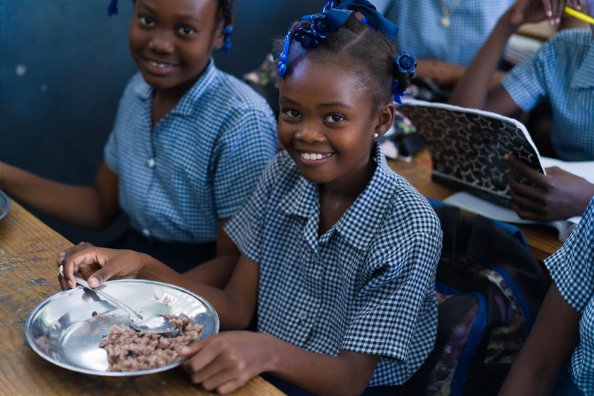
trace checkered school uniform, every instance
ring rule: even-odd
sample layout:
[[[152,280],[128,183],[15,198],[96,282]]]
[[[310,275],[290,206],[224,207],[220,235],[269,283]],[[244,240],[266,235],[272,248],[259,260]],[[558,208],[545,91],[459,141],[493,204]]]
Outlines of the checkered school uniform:
[[[152,89],[138,73],[130,81],[121,100],[114,127],[104,150],[106,163],[119,175],[119,204],[130,218],[132,227],[146,236],[160,240],[190,243],[202,243],[216,240],[218,222],[232,216],[243,204],[255,186],[260,175],[277,151],[278,141],[274,115],[265,100],[241,81],[217,69],[212,59],[205,72],[171,112],[152,129],[151,107]]]
[[[561,31],[541,47],[533,57],[513,68],[501,82],[512,98],[523,111],[529,111],[545,98],[550,99],[553,115],[552,142],[557,154],[561,159],[571,161],[594,160],[594,39],[590,29],[571,29]]]
[[[396,40],[398,49],[407,51],[418,58],[435,59],[461,65],[468,65],[472,60],[494,27],[499,18],[516,0],[392,0],[391,4],[385,13],[387,18],[394,22],[399,28]],[[443,16],[442,5],[450,11],[450,25],[446,27],[441,26],[440,22]]]
[[[579,326],[579,344],[575,349],[571,358],[571,370],[574,381],[584,394],[589,395],[594,394],[594,198],[586,210],[581,220],[560,249],[544,261],[558,290],[567,303],[574,309],[582,314]]]
[[[258,329],[309,351],[336,356],[342,350],[382,356],[369,386],[398,385],[404,383],[418,368],[430,352],[435,340],[437,315],[434,285],[435,268],[440,254],[442,235],[439,222],[427,201],[402,178],[390,170],[380,149],[376,148],[375,156],[377,167],[371,181],[364,191],[333,227],[322,235],[318,235],[319,213],[318,187],[301,176],[294,162],[286,152],[281,152],[267,169],[249,201],[226,226],[226,230],[243,254],[260,266],[258,309]]]

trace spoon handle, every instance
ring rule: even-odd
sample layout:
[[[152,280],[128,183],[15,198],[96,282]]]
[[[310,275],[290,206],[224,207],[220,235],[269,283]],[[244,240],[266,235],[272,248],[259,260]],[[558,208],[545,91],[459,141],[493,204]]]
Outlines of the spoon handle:
[[[132,317],[136,317],[143,321],[143,316],[135,310],[126,304],[122,301],[98,289],[91,288],[89,284],[77,273],[73,274],[77,283],[77,284],[95,293],[102,298],[108,301],[112,304],[122,309],[128,313]],[[60,275],[64,276],[63,270],[63,266],[59,266]]]

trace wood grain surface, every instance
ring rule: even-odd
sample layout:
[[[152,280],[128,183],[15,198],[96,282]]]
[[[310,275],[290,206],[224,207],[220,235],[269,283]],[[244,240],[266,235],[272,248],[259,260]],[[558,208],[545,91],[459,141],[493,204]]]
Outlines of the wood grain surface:
[[[57,279],[57,255],[64,249],[71,246],[70,242],[44,224],[18,204],[12,200],[10,213],[0,223],[0,395],[22,396],[51,395],[111,395],[142,396],[181,395],[206,396],[211,394],[192,384],[184,371],[180,367],[162,373],[130,378],[112,378],[84,375],[58,367],[37,355],[27,344],[25,337],[25,323],[31,311],[46,298],[60,291]],[[231,395],[236,396],[246,396],[250,395],[269,396],[284,394],[260,377],[256,377],[242,388]]]

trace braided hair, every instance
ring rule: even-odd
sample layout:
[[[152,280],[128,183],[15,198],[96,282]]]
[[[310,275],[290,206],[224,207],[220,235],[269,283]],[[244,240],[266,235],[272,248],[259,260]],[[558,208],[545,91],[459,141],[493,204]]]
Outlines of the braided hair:
[[[316,42],[314,46],[305,45],[305,50],[303,41],[298,45],[293,45],[290,50],[288,62],[292,63],[305,56],[312,58],[327,59],[327,57],[344,59],[346,64],[355,70],[366,87],[371,87],[376,104],[391,102],[395,85],[398,91],[404,91],[410,83],[410,73],[401,72],[394,61],[397,53],[394,43],[383,34],[373,29],[354,16],[348,19],[338,30],[328,33],[326,38]],[[310,29],[310,21],[299,20],[292,25],[289,34],[293,35],[301,31]],[[276,40],[274,54],[280,54],[283,49],[284,40]]]
[[[223,26],[229,26],[233,24],[233,0],[217,0],[217,22],[223,21]]]

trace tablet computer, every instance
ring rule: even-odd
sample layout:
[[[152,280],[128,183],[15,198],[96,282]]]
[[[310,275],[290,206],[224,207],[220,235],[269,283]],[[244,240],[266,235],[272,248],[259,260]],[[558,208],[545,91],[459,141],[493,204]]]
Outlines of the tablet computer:
[[[440,103],[409,100],[398,106],[398,110],[411,120],[424,140],[431,154],[433,164],[432,179],[458,190],[464,190],[497,204],[505,206],[511,206],[510,190],[507,181],[507,172],[509,165],[504,156],[509,152],[544,174],[538,151],[524,125],[517,120],[482,110],[466,108]]]

